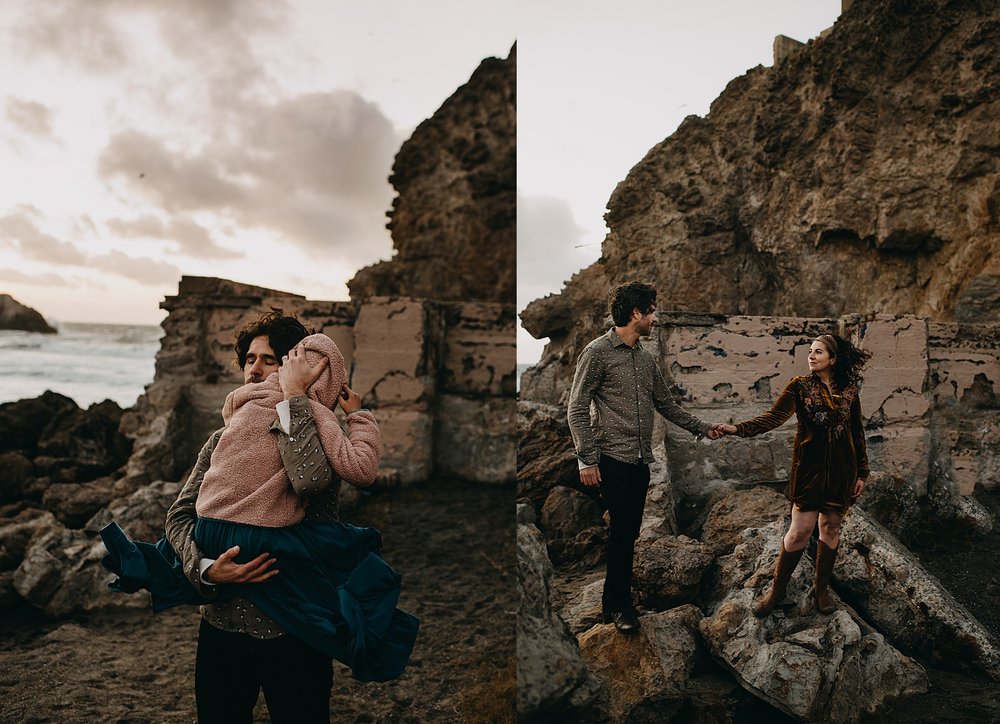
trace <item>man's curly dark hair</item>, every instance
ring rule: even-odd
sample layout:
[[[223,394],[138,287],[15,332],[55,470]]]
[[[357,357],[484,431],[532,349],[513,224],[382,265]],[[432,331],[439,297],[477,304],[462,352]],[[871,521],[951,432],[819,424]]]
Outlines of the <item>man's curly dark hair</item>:
[[[655,305],[657,294],[656,289],[651,285],[635,281],[631,281],[614,287],[610,293],[609,304],[611,315],[616,326],[623,327],[629,323],[633,309],[637,308],[644,314],[648,313]]]
[[[259,336],[267,336],[270,345],[280,364],[283,357],[305,337],[316,332],[304,326],[296,317],[284,315],[283,309],[272,307],[270,312],[260,314],[258,318],[247,323],[235,333],[235,342],[234,347],[239,367],[244,368],[248,351],[252,340]]]

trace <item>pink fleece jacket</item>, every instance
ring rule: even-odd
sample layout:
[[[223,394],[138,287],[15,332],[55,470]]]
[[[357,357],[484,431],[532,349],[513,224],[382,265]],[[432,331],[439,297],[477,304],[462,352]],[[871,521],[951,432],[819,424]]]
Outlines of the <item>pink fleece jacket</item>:
[[[270,426],[277,417],[276,405],[284,399],[277,375],[273,373],[263,382],[245,385],[228,394],[222,413],[226,427],[215,448],[196,501],[196,511],[199,516],[265,527],[281,527],[296,524],[304,518],[303,504],[291,486]],[[365,409],[348,415],[349,434],[345,435],[331,408],[347,379],[344,358],[334,342],[327,335],[315,334],[303,339],[308,363],[314,367],[324,355],[329,361],[328,366],[307,392],[322,448],[334,471],[341,479],[358,486],[369,486],[376,479],[380,456],[380,432],[373,414]]]

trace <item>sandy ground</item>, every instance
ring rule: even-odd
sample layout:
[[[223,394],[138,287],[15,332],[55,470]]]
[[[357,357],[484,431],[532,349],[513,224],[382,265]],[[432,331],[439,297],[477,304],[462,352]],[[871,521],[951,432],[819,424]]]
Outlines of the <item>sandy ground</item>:
[[[378,527],[384,534],[386,560],[404,575],[400,607],[421,617],[421,631],[407,670],[398,681],[382,684],[363,684],[351,679],[347,668],[336,663],[331,701],[332,722],[514,722],[516,588],[513,490],[438,482],[425,486],[373,496],[342,517],[349,522]],[[194,666],[199,615],[196,608],[177,609],[157,615],[141,610],[108,610],[63,621],[49,622],[28,606],[3,612],[0,628],[0,722],[194,722]],[[255,711],[255,721],[269,721],[262,696]]]

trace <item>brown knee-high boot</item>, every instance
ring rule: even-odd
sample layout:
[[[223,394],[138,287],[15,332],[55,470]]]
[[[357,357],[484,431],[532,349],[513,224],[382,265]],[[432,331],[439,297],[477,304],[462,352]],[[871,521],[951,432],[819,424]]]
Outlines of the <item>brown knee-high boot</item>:
[[[795,568],[803,554],[805,548],[790,552],[786,550],[782,539],[780,554],[776,562],[772,586],[768,594],[757,599],[754,608],[754,615],[759,618],[766,617],[785,596],[787,585]]]
[[[815,579],[813,593],[819,613],[830,614],[837,608],[829,589],[829,584],[837,554],[838,548],[830,548],[821,540],[817,542]]]

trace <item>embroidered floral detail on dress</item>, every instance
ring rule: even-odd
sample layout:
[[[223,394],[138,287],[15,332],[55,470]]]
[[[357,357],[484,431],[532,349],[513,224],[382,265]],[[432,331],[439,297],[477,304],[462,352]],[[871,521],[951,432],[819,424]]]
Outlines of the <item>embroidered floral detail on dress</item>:
[[[858,394],[857,386],[850,385],[840,392],[835,391],[831,393],[823,382],[814,374],[809,377],[802,377],[800,390],[801,398],[805,413],[813,423],[828,430],[834,438],[839,438],[849,428],[851,407]]]

